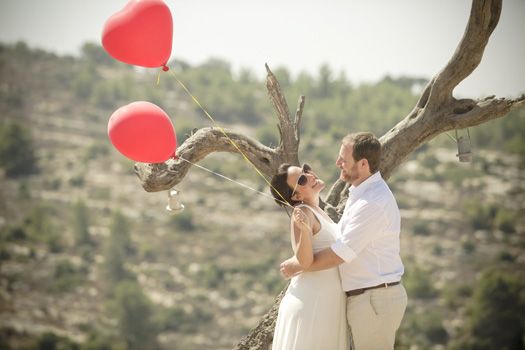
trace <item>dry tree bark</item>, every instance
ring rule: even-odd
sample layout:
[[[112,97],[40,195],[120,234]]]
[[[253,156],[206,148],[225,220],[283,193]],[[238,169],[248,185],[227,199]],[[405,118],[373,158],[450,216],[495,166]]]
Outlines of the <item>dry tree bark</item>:
[[[444,68],[432,78],[424,89],[415,107],[406,117],[380,138],[383,148],[383,153],[380,170],[386,181],[395,169],[417,148],[442,133],[451,130],[475,126],[506,115],[512,110],[522,107],[525,103],[525,94],[516,99],[498,98],[491,96],[480,99],[456,99],[453,95],[454,88],[474,71],[480,62],[489,39],[499,20],[503,0],[473,0],[469,20],[463,36],[454,54]],[[270,148],[247,136],[229,131],[223,131],[234,141],[253,164],[267,177],[275,174],[279,165],[284,162],[299,164],[298,149],[300,138],[300,126],[305,98],[301,95],[293,120],[290,114],[288,106],[277,80],[267,65],[267,88],[279,120],[280,144],[275,148]],[[150,192],[167,190],[182,181],[191,165],[179,159],[173,159],[161,164],[151,164],[137,163],[135,169],[144,189]],[[194,163],[214,152],[228,152],[239,153],[220,129],[211,127],[199,130],[186,140],[177,150],[177,155]],[[253,329],[239,343],[234,349],[268,349],[271,345],[278,307],[284,293],[284,289],[277,297],[274,304]],[[347,198],[346,184],[339,180],[332,187],[324,201],[325,209],[334,220],[338,221]]]

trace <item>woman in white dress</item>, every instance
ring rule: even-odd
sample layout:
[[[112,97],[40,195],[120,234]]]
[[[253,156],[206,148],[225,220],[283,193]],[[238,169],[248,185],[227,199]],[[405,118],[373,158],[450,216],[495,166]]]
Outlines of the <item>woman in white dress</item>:
[[[280,305],[273,339],[272,350],[347,350],[349,341],[346,318],[346,296],[342,289],[338,267],[316,272],[305,272],[293,277]],[[319,193],[325,186],[324,182],[316,177],[310,166],[304,164],[302,168],[283,163],[272,180],[272,194],[278,204],[286,208],[294,207],[291,219],[291,241],[295,259],[305,269],[313,262],[313,254],[330,246],[336,241],[338,234],[338,226],[319,208]]]

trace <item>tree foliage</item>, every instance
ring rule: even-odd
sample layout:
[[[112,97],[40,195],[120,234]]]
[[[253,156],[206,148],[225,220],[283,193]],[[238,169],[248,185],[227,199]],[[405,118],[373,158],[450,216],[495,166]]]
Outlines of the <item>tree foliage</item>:
[[[130,225],[128,219],[119,211],[114,211],[110,228],[110,235],[106,246],[105,255],[105,270],[107,282],[111,285],[118,282],[130,278],[131,274],[128,270],[125,265],[128,256],[135,252],[130,239]]]
[[[36,173],[38,169],[33,142],[29,130],[25,128],[18,122],[9,122],[0,124],[0,166],[4,168],[6,175],[13,178]]]
[[[87,207],[84,202],[79,200],[75,204],[73,208],[73,225],[75,244],[78,246],[89,245],[93,243],[89,231],[90,222],[89,211]]]
[[[158,327],[153,318],[154,314],[153,306],[137,283],[130,281],[125,281],[117,284],[114,303],[115,314],[118,320],[119,329],[121,337],[125,340],[128,350],[155,350],[159,348],[156,338],[158,331]]]
[[[484,273],[476,286],[473,297],[469,304],[469,318],[465,336],[453,345],[453,349],[477,349],[482,350],[497,349],[518,350],[524,348],[525,322],[525,302],[523,273],[517,272],[512,273],[499,269],[492,269]]]

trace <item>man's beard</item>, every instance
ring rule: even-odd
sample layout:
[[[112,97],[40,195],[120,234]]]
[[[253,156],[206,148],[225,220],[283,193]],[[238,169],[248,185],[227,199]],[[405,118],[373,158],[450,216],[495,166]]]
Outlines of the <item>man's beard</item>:
[[[345,182],[350,183],[354,180],[350,173],[346,172],[345,170],[341,170],[340,179]]]
[[[348,171],[341,169],[340,179],[347,183],[351,184],[356,180],[358,179],[357,169],[352,168],[350,171]]]

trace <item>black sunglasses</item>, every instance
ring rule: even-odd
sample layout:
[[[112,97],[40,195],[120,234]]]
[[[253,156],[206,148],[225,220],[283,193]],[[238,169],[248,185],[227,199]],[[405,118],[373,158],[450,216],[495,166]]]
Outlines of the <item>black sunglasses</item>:
[[[307,178],[305,174],[311,172],[312,169],[311,166],[305,163],[304,163],[302,167],[302,173],[299,177],[295,186],[292,192],[292,196],[294,195],[297,188],[297,186],[302,186],[306,185],[308,179]]]

